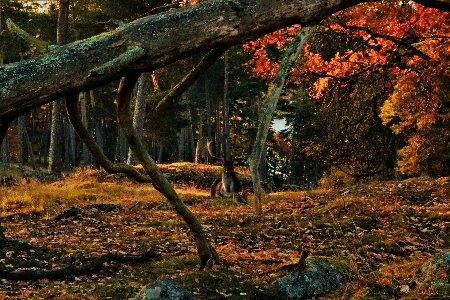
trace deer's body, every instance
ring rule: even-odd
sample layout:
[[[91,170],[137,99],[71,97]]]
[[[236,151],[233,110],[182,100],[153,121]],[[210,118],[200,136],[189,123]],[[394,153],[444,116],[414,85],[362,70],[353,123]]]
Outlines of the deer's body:
[[[211,187],[211,197],[223,196],[226,197],[232,197],[242,191],[242,187],[235,174],[234,169],[233,163],[230,161],[225,161],[223,165],[222,178],[215,180]]]
[[[220,159],[213,155],[211,147],[211,142],[207,142],[207,149],[210,156],[221,161],[223,167],[222,174],[222,178],[215,180],[211,187],[211,198],[220,196],[229,197],[235,197],[242,191],[242,187],[240,183],[235,174],[234,169],[233,160]]]

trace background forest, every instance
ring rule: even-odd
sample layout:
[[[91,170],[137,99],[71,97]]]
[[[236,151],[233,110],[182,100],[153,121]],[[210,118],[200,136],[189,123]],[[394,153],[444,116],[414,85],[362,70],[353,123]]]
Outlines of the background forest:
[[[282,129],[270,130],[262,177],[278,185],[283,183],[306,187],[319,184],[336,186],[366,178],[388,179],[415,176],[441,177],[450,175],[448,145],[450,141],[449,113],[449,54],[450,20],[447,13],[425,8],[415,3],[399,1],[386,1],[359,5],[326,19],[308,39],[307,45],[291,71],[277,107],[276,118],[285,125]],[[224,99],[229,99],[231,156],[246,158],[250,155],[257,130],[261,104],[268,93],[268,84],[276,71],[286,46],[299,29],[292,27],[266,36],[258,40],[228,49],[225,56],[215,63],[175,102],[158,105],[167,92],[196,65],[201,55],[181,61],[142,77],[136,89],[136,104],[143,100],[146,108],[141,131],[150,154],[159,164],[180,161],[213,163],[203,149],[204,141],[213,141],[215,155],[221,156],[224,127]],[[96,165],[74,132],[64,112],[59,135],[52,135],[52,103],[27,113],[10,127],[8,137],[2,145],[2,166],[18,163],[20,168],[44,168],[54,174],[81,165]],[[0,0],[0,63],[5,64],[41,55],[38,47],[32,47],[9,33],[5,26],[5,19],[10,18],[23,29],[41,40],[56,44],[59,1],[26,1]],[[74,0],[70,2],[68,43],[117,28],[117,21],[128,22],[143,16],[189,5],[190,1],[174,1],[114,0],[108,1]],[[114,100],[118,86],[118,82],[80,94],[80,102],[84,120],[97,142],[111,161],[133,163],[124,138],[118,128]]]

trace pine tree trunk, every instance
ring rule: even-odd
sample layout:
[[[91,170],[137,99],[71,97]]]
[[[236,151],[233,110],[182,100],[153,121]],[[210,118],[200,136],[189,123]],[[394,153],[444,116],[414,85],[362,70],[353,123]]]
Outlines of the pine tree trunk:
[[[228,95],[229,84],[228,67],[228,50],[224,54],[224,85],[223,108],[223,143],[222,148],[224,161],[231,161],[230,142],[230,127],[229,123],[230,115],[230,107]]]
[[[18,129],[19,145],[18,156],[19,170],[22,171],[24,170],[25,152],[26,143],[24,140],[24,132],[25,124],[24,115],[23,115],[18,118]]]
[[[180,161],[180,162],[184,161],[185,155],[185,127],[184,127],[180,129],[180,135],[178,141],[178,161]]]
[[[37,169],[36,168],[34,154],[31,142],[29,137],[27,128],[26,127],[26,123],[24,123],[24,128],[23,132],[24,136],[24,140],[27,147],[31,165],[33,170]]]
[[[207,163],[208,156],[207,149],[207,140],[204,138],[203,133],[203,111],[205,110],[199,109],[199,136],[195,150],[195,158],[194,162],[197,164],[202,163]]]
[[[48,163],[49,162],[48,172],[51,173],[60,174],[62,169],[62,153],[63,143],[62,139],[64,138],[63,131],[63,125],[64,117],[63,119],[64,103],[64,99],[58,99],[53,104],[52,112],[51,131],[49,153]]]
[[[205,76],[205,90],[206,110],[206,119],[207,137],[207,141],[212,141],[212,131],[211,112],[211,101],[209,91],[208,78],[209,77]],[[207,159],[206,161],[208,164],[211,163],[210,159],[211,159],[209,155],[206,155]]]
[[[42,138],[39,150],[38,162],[43,165],[47,165],[47,160],[49,156],[48,152],[49,148],[50,132],[50,124],[51,116],[48,112],[48,109],[46,109],[45,112],[43,124],[43,131]],[[48,108],[49,106],[50,105],[45,106]]]
[[[81,108],[81,111],[82,121],[85,127],[88,128],[87,117],[87,111],[86,96],[84,92],[80,92],[82,93],[79,93],[79,100]],[[88,166],[88,165],[92,165],[92,159],[90,154],[86,146],[86,145],[83,144],[82,152],[83,156],[83,165]]]
[[[189,110],[187,110],[187,117],[189,121],[189,125],[187,129],[189,145],[189,156],[188,161],[190,162],[194,162],[195,153],[196,147],[195,148],[194,131],[192,121],[191,111]]]
[[[48,172],[53,173],[60,174],[62,169],[62,156],[64,133],[63,117],[65,109],[64,99],[60,99],[53,102],[51,133],[49,155],[49,161]],[[57,33],[57,45],[61,46],[67,43],[68,39],[68,18],[70,2],[69,0],[60,0],[59,3],[58,24]]]
[[[76,166],[75,157],[75,132],[72,125],[67,121],[65,121],[65,129],[64,127],[65,135],[65,157],[66,167],[67,169],[71,169],[75,167]]]
[[[4,167],[9,167],[9,146],[8,135],[7,133],[1,144],[2,158],[2,162]],[[0,1],[0,32],[2,32],[3,28],[2,24],[3,12],[3,8],[1,0]],[[3,52],[2,54],[0,51],[0,66],[4,64]],[[2,233],[1,229],[2,229],[0,226],[0,239],[1,241]]]
[[[142,136],[145,117],[145,113],[146,101],[149,94],[150,83],[152,80],[152,73],[142,73],[139,79],[138,84],[137,90],[136,101],[134,112],[133,121],[133,126],[138,135]],[[136,161],[133,156],[132,151],[129,151],[128,155],[127,164],[134,165]],[[154,83],[153,84],[157,86],[156,78],[157,77],[153,78]]]
[[[262,153],[266,151],[266,142],[268,133],[275,109],[282,90],[285,84],[286,77],[292,65],[295,61],[303,48],[306,41],[312,31],[312,27],[306,27],[301,29],[286,51],[276,75],[272,80],[269,87],[268,97],[264,101],[260,112],[258,130],[257,135],[250,158],[248,160],[253,181],[254,195],[254,208],[256,214],[261,214],[262,210],[261,199],[263,190],[261,184],[261,165]]]
[[[103,145],[103,139],[104,133],[102,123],[103,125],[103,116],[100,116],[99,118],[95,120],[94,131],[94,136],[97,143],[100,149],[103,150],[104,146]],[[94,108],[96,107],[95,95],[93,90],[90,90],[89,93],[91,106]],[[99,166],[98,162],[95,162],[96,167],[100,167]]]
[[[163,161],[163,157],[164,149],[163,145],[159,145],[158,148],[158,156],[157,163],[160,163],[160,165]]]
[[[115,155],[115,161],[119,163],[126,163],[128,150],[127,143],[125,139],[125,138],[120,130],[119,126],[118,125],[117,132],[116,148]]]
[[[216,157],[223,157],[222,154],[222,145],[223,141],[222,134],[223,130],[222,121],[222,113],[221,104],[222,104],[218,99],[215,104],[215,133],[214,137],[215,145],[215,151],[214,153]]]

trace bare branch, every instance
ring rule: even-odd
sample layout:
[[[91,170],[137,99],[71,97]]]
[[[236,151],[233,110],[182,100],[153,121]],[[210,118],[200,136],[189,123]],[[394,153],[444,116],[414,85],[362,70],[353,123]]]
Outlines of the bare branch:
[[[143,174],[137,169],[129,165],[125,164],[115,164],[110,161],[99,147],[94,138],[89,132],[83,123],[77,106],[77,95],[70,95],[66,97],[66,105],[69,119],[75,130],[83,142],[86,146],[93,157],[107,172],[112,173],[122,173],[126,174],[130,178],[142,183],[150,183],[152,182],[149,176]]]
[[[215,256],[215,251],[211,251],[210,246],[203,232],[201,224],[193,214],[181,200],[169,182],[163,175],[161,171],[145,149],[143,142],[134,130],[130,106],[132,91],[140,75],[139,73],[133,73],[126,77],[122,78],[119,86],[118,95],[117,115],[120,127],[124,135],[133,154],[142,165],[144,169],[150,177],[154,185],[167,199],[172,205],[177,212],[189,227],[194,236],[201,261],[201,269],[208,265],[211,259],[218,260]]]
[[[219,59],[226,50],[226,48],[220,48],[218,49],[214,49],[208,52],[196,66],[172,89],[169,92],[157,105],[156,110],[160,109],[164,106],[172,102],[184,92],[195,82],[197,78],[201,75],[215,62]]]

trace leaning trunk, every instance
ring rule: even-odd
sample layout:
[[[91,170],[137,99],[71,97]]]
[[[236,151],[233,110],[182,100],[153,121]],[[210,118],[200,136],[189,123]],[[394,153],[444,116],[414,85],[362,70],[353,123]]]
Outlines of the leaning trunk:
[[[201,260],[201,268],[205,267],[212,256],[210,248],[205,236],[201,225],[197,218],[192,213],[183,203],[167,179],[163,175],[161,171],[145,149],[144,145],[139,137],[133,129],[133,123],[130,110],[130,100],[133,87],[138,78],[137,74],[132,76],[123,78],[119,87],[118,102],[118,120],[122,131],[127,140],[129,146],[134,155],[142,165],[144,169],[151,179],[154,186],[159,191],[165,196],[189,227],[194,236],[197,245],[197,249]]]
[[[293,63],[294,63],[304,46],[306,41],[312,30],[311,27],[306,27],[301,29],[290,45],[286,52],[275,77],[273,78],[269,88],[269,96],[264,100],[261,111],[260,109],[259,123],[257,135],[250,158],[248,160],[253,181],[254,195],[254,208],[257,215],[262,213],[261,197],[262,195],[261,176],[261,163],[262,155],[266,150],[266,142],[268,133],[274,112],[281,92],[285,84],[286,76]]]

